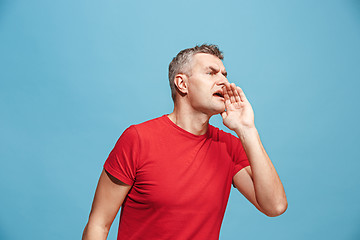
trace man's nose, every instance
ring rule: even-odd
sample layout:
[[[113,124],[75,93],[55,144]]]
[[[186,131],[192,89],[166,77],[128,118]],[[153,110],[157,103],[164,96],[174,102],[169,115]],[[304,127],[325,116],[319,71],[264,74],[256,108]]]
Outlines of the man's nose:
[[[217,80],[217,85],[225,85],[225,83],[229,83],[229,82],[225,76],[221,74],[222,75],[218,77],[220,78]]]

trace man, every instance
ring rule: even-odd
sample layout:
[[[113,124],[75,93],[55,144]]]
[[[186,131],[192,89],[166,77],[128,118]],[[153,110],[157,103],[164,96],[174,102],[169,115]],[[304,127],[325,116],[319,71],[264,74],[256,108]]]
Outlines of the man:
[[[106,239],[110,227],[121,205],[122,207],[118,235],[118,239],[218,239],[221,225],[232,183],[258,210],[269,216],[277,216],[283,213],[287,207],[286,196],[281,182],[273,165],[263,147],[254,124],[254,112],[243,91],[233,83],[228,82],[225,68],[222,62],[223,56],[216,45],[201,45],[181,51],[172,61],[169,66],[169,80],[175,107],[172,113],[140,124],[131,126],[122,134],[105,163],[96,191],[88,223],[85,228],[83,239]],[[235,132],[238,138],[209,125],[209,118],[216,114],[221,114],[225,126]]]

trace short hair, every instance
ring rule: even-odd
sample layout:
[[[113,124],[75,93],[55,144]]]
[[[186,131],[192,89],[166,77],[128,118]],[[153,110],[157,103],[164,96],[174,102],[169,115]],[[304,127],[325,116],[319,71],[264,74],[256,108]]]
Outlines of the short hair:
[[[223,54],[219,49],[217,45],[210,44],[210,45],[206,44],[199,45],[197,45],[194,47],[185,49],[179,52],[176,57],[173,58],[169,65],[169,82],[171,90],[173,102],[176,98],[176,87],[174,81],[176,75],[180,73],[185,73],[183,74],[190,75],[191,70],[189,64],[191,61],[193,56],[198,53],[205,53],[213,55],[217,57],[222,60],[224,58]]]

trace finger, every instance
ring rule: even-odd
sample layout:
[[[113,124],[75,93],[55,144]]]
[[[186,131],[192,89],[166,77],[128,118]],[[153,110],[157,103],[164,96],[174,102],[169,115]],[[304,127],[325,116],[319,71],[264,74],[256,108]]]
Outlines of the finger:
[[[225,85],[222,89],[224,98],[226,103],[226,101],[230,101],[230,99],[228,91]]]
[[[233,93],[236,103],[240,104],[241,102],[241,100],[238,90],[239,87],[235,86],[235,83],[234,86],[232,89]]]
[[[240,87],[237,87],[238,92],[241,99],[241,101],[246,102],[248,101],[246,97],[244,92],[243,91]]]
[[[231,103],[230,97],[229,99],[225,100],[225,107],[226,111],[230,111],[234,109],[233,107],[233,103]]]
[[[241,99],[239,94],[237,90],[236,90],[234,94],[235,96],[236,102],[240,104],[241,103]]]
[[[230,89],[225,89],[224,92],[225,103],[225,107],[226,111],[231,110],[229,111],[233,110],[233,106],[232,108],[233,103],[232,103],[230,98],[231,98],[232,93],[231,89],[229,90]],[[227,114],[226,115],[227,117]]]
[[[231,103],[235,103],[236,101],[234,93],[234,89],[236,92],[236,85],[233,83],[231,83],[230,86],[230,90],[229,94]]]

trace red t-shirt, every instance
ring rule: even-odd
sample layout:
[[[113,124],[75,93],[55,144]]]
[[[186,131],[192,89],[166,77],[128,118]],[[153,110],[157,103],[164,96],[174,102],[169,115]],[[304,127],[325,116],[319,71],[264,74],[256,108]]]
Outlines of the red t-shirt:
[[[121,181],[132,186],[122,206],[118,235],[118,239],[132,240],[133,239],[155,240],[166,239],[177,240],[184,239],[207,240],[218,239],[221,225],[230,192],[233,176],[244,167],[250,165],[239,139],[210,125],[206,134],[198,136],[190,133],[177,126],[165,114],[164,116],[130,127],[124,131],[114,147],[104,165],[105,170]]]

